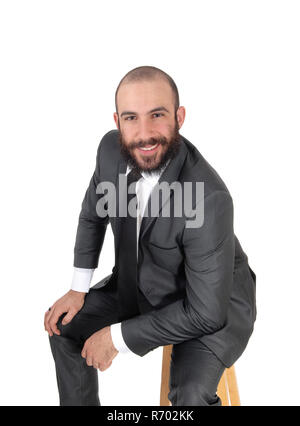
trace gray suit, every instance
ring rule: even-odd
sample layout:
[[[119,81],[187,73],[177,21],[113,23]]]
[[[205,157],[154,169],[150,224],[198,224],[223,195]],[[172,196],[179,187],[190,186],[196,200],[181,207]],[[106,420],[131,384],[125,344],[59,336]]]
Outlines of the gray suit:
[[[227,367],[231,366],[243,352],[251,335],[256,317],[255,289],[256,285],[256,276],[248,264],[248,259],[233,231],[233,203],[229,191],[220,177],[199,152],[191,142],[182,136],[179,154],[172,160],[163,173],[159,181],[174,182],[204,182],[204,224],[198,228],[185,228],[185,217],[175,217],[171,194],[170,198],[171,214],[170,218],[160,216],[143,218],[139,239],[138,283],[141,294],[148,303],[147,309],[141,302],[141,315],[122,320],[122,333],[127,346],[135,353],[142,356],[157,347],[170,344],[179,344],[190,339],[197,339],[214,353],[219,360]],[[104,194],[96,194],[96,188],[99,182],[113,182],[118,188],[118,175],[126,172],[126,163],[120,153],[117,130],[112,130],[101,139],[97,154],[96,167],[83,201],[79,221],[74,252],[74,266],[84,268],[97,268],[107,226],[110,222],[115,238],[115,252],[118,253],[118,217],[99,217],[96,212],[96,203]],[[115,265],[112,274],[99,282],[94,288],[109,287],[111,282],[117,279],[117,266]]]

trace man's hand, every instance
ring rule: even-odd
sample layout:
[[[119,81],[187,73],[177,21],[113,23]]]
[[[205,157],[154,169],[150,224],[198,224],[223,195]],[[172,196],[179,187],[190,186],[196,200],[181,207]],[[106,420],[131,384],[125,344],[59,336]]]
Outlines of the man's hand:
[[[112,360],[115,358],[119,351],[114,347],[111,336],[110,325],[96,332],[87,339],[82,350],[81,355],[85,359],[88,366],[92,366],[97,369],[100,369],[100,371],[105,371],[112,364]]]
[[[45,329],[49,334],[49,336],[53,336],[53,333],[60,335],[60,332],[56,325],[59,318],[63,313],[67,313],[63,319],[61,324],[65,325],[70,322],[77,313],[82,307],[85,299],[86,293],[79,292],[71,290],[57,301],[53,305],[50,310],[45,313],[44,321],[44,325]]]

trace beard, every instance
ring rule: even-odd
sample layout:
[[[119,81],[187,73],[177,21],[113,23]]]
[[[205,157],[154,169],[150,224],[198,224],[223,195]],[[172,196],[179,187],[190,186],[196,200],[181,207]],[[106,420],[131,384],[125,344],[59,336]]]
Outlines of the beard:
[[[173,159],[178,154],[181,143],[181,137],[179,133],[179,128],[177,119],[172,133],[169,139],[163,136],[161,137],[154,137],[147,139],[149,140],[127,143],[125,141],[120,130],[118,137],[121,149],[121,153],[131,168],[137,173],[146,172],[150,173],[159,172],[163,169],[168,161]],[[157,152],[152,156],[145,156],[143,160],[143,164],[137,161],[133,152],[135,148],[145,147],[147,145],[152,145],[159,144],[164,148],[160,160],[157,159]]]

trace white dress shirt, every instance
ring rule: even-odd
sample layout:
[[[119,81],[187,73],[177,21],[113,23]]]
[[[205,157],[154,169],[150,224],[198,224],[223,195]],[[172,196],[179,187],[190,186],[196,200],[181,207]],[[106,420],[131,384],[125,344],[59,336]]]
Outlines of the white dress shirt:
[[[141,173],[142,177],[136,183],[137,207],[137,243],[139,237],[139,233],[143,215],[151,192],[158,181],[164,169],[159,173],[151,173],[143,172]],[[88,293],[94,272],[94,269],[78,268],[74,267],[73,277],[71,287],[72,290]],[[126,353],[131,352],[123,338],[121,330],[121,322],[111,325],[111,335],[113,343],[117,350],[121,353]],[[126,177],[132,168],[127,164]],[[137,258],[138,256],[138,244],[137,245]]]

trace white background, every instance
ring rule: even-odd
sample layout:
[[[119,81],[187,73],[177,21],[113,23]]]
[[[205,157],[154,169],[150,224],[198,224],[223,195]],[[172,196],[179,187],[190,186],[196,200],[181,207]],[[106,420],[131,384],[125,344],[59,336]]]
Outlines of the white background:
[[[224,180],[233,197],[235,210],[235,232],[257,276],[257,322],[249,345],[235,365],[242,405],[300,405],[299,385],[299,164],[300,62],[299,58],[300,10],[298,1],[260,1],[139,0],[106,2],[85,0],[19,1],[9,0],[0,2],[0,90],[1,150],[0,154],[1,216],[0,226],[1,292],[0,322],[1,326],[1,370],[0,405],[58,405],[54,364],[43,322],[44,313],[51,304],[69,290],[73,269],[73,248],[81,202],[94,168],[97,147],[102,136],[113,128],[114,94],[120,80],[130,69],[142,65],[154,65],[169,73],[177,83],[181,104],[186,107],[187,115],[181,133],[193,143]],[[159,399],[162,349],[160,348],[142,358],[135,355],[118,355],[109,369],[99,375],[101,401],[103,405],[158,405]],[[109,273],[113,265],[113,236],[109,227],[93,284]]]

